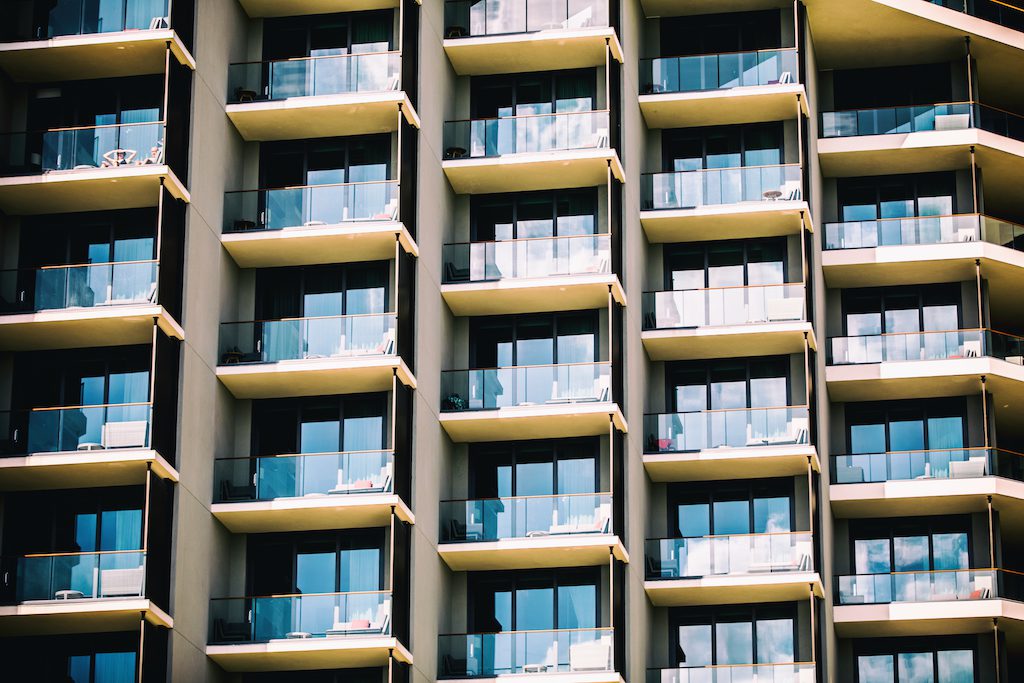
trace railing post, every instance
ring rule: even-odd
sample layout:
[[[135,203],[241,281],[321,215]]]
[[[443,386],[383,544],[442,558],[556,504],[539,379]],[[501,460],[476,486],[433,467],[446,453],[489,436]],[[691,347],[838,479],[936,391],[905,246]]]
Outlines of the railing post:
[[[980,264],[980,259],[975,259],[976,291],[977,295],[978,313],[979,328],[980,328],[979,334],[984,335],[984,331],[987,327],[986,322],[986,317],[984,314],[982,290],[982,280]],[[991,353],[992,349],[982,349],[987,353]]]
[[[973,209],[974,214],[980,214],[979,201],[977,167],[975,146],[971,145],[969,149],[971,164],[972,187]]]
[[[998,620],[997,618],[993,618],[994,657],[995,663],[995,678],[998,683],[1002,683],[999,642],[999,635]]]
[[[397,422],[396,418],[397,404],[397,367],[392,367],[392,383],[391,392],[390,441],[389,446],[393,453],[396,447],[396,426]],[[397,339],[396,341],[396,351],[397,349]],[[467,399],[468,402],[468,394]]]
[[[817,672],[816,659],[816,644],[815,603],[814,585],[809,583],[809,602],[810,624],[810,634],[811,660],[815,667],[815,676],[817,680],[822,680]]]
[[[387,669],[388,679],[388,683],[393,683],[393,674],[394,656],[394,652],[393,648],[389,648],[388,657],[388,665]]]
[[[989,422],[988,417],[987,395],[986,380],[986,376],[982,375],[980,378],[981,386],[981,392],[983,419],[983,425],[984,445],[986,449],[990,448]]]
[[[137,672],[136,680],[142,682],[143,680],[143,662],[145,647],[145,613],[140,611],[139,649],[138,647],[137,666],[136,664]]]
[[[994,570],[996,566],[995,559],[994,530],[993,508],[992,501],[992,495],[987,495],[987,509],[989,544],[989,552],[990,562],[989,567]]]

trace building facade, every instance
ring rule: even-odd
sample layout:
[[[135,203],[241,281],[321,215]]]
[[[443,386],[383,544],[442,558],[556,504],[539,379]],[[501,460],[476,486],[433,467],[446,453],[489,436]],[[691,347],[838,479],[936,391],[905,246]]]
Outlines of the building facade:
[[[9,0],[0,13],[0,319],[0,680],[89,683],[399,683],[512,680],[533,683],[1006,683],[1024,678],[1024,487],[1024,313],[1014,292],[1024,281],[1024,5],[1006,0]]]

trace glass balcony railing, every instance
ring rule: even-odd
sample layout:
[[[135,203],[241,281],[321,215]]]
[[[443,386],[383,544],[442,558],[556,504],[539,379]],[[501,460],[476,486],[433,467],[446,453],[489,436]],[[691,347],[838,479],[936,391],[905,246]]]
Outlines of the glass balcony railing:
[[[444,160],[471,158],[495,157],[508,155],[603,148],[609,148],[609,111],[603,110],[513,116],[495,118],[445,122],[444,132]]]
[[[582,494],[548,495],[453,501],[442,501],[441,506],[441,543],[495,541],[509,539],[604,534],[612,534],[612,502],[610,494]]]
[[[371,493],[389,493],[393,491],[394,455],[392,451],[352,451],[354,452],[321,453],[216,459],[214,463],[215,489],[214,502],[235,502],[260,501],[309,496],[326,496]]]
[[[44,172],[155,165],[164,164],[164,122],[147,122],[61,129],[40,132],[0,134],[0,175],[30,174]]]
[[[960,12],[1009,28],[1019,31],[1024,31],[1024,7],[1014,5],[1007,1],[1001,0],[925,0],[928,2]]]
[[[693,452],[721,447],[734,448],[753,448],[767,446],[800,445],[809,443],[809,415],[807,406],[786,407],[745,408],[644,415],[646,453],[664,453]]]
[[[1024,594],[1024,574],[1000,569],[951,569],[930,571],[906,571],[890,573],[846,575],[836,577],[836,605],[883,604],[898,602],[930,602],[964,600],[983,600],[997,598],[1020,600]]]
[[[533,405],[552,405],[591,402],[607,402],[611,400],[611,364],[606,362],[551,365],[519,366],[485,369],[443,371],[441,380],[442,398],[441,412],[476,410],[492,410],[509,407]]]
[[[589,0],[551,0],[543,2],[527,0],[449,0],[445,4],[445,37],[449,39],[493,35],[504,35],[537,32],[547,30],[569,30],[608,26],[608,8],[606,3]]]
[[[392,623],[391,593],[382,591],[368,591],[280,596],[212,599],[210,607],[210,644],[261,642],[284,639],[363,637],[377,635],[390,635]]]
[[[124,551],[60,553],[24,556],[17,559],[17,601],[22,602],[111,598],[140,597],[144,595],[145,561],[145,551]]]
[[[1024,117],[980,104],[979,103],[957,103],[881,108],[822,113],[821,137],[825,138],[913,133],[917,132],[963,130],[975,128],[1024,142]]]
[[[1000,449],[971,448],[913,451],[897,451],[891,452],[832,456],[832,484],[839,484],[896,481],[944,479],[962,479],[992,476],[1024,481],[1024,457],[1014,452]]]
[[[646,545],[647,568],[646,575],[647,580],[695,578],[722,575],[757,574],[812,571],[813,536],[808,532],[781,532],[647,540]]]
[[[229,192],[225,194],[224,233],[322,227],[354,222],[385,221],[398,221],[399,199],[399,181],[372,181],[363,182]]]
[[[50,266],[38,268],[0,271],[0,313],[22,313],[76,308],[96,308],[120,305],[156,303],[157,262],[151,260],[64,266]]]
[[[444,246],[444,284],[552,277],[556,276],[610,273],[611,237],[607,234],[580,235],[450,244]]]
[[[648,59],[640,60],[640,86],[642,94],[678,93],[708,91],[747,87],[795,83],[799,75],[797,52],[793,47],[773,50]]]
[[[46,3],[35,3],[37,11],[29,16],[34,17],[31,23],[13,21],[14,26],[8,26],[2,34],[4,40],[18,41],[29,40],[39,40],[64,36],[71,36],[141,30],[167,29],[169,25],[169,0],[51,0]],[[5,4],[28,6],[34,4],[27,0],[6,0]],[[44,13],[39,13],[40,5],[45,9]]]
[[[124,404],[49,408],[0,412],[0,436],[5,437],[0,443],[0,455],[21,455],[60,452],[88,451],[129,448],[150,449],[152,406],[147,403]]]
[[[272,100],[281,100],[289,98],[392,91],[400,90],[401,54],[396,52],[367,53],[296,58],[261,62],[240,63],[229,65],[228,88],[228,104]]]
[[[760,664],[727,664],[715,666],[689,667],[681,665],[677,668],[655,669],[648,670],[646,683],[815,683],[816,679],[815,667],[814,663],[762,663]]]
[[[959,214],[961,215],[889,218],[866,221],[856,221],[825,224],[825,250],[868,248],[887,246],[945,244],[982,241],[1017,250],[1024,250],[1024,226],[977,214]]]
[[[963,330],[910,332],[831,338],[829,347],[828,365],[866,364],[901,361],[961,359],[986,356],[1000,359],[1019,365],[1024,364],[1024,338],[1018,337],[984,329],[967,329]]]
[[[645,174],[641,176],[641,206],[643,211],[689,209],[752,202],[797,201],[802,198],[802,172],[799,165],[769,165]]]
[[[221,365],[240,364],[377,355],[393,355],[395,351],[396,317],[394,313],[372,314],[288,319],[267,321],[222,323],[220,333]]]
[[[788,284],[758,285],[736,287],[648,292],[643,294],[644,330],[655,330],[800,321],[805,320],[805,289],[802,283]]]
[[[536,674],[585,671],[589,672],[612,671],[614,667],[613,631],[609,628],[583,628],[579,629],[523,631],[477,634],[439,635],[439,678],[493,677],[509,674]]]

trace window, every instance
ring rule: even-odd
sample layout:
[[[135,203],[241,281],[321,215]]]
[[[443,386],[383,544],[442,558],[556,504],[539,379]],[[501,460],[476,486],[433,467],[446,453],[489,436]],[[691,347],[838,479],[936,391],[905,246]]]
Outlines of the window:
[[[380,529],[325,533],[319,532],[250,536],[248,556],[248,578],[251,595],[261,596],[345,592],[369,592],[382,590],[385,584],[384,569],[384,531]]]
[[[264,19],[264,34],[263,59],[270,60],[380,52],[388,51],[392,48],[393,11],[377,11],[294,17]]]
[[[933,331],[946,332],[960,330],[962,321],[960,288],[958,283],[946,284],[843,290],[844,334],[848,336],[861,336],[910,332]]]
[[[675,412],[684,412],[761,407],[782,407],[788,405],[788,380],[789,360],[785,356],[748,359],[734,359],[706,362],[678,362],[667,366],[668,388],[668,402]]]
[[[783,237],[774,239],[719,242],[696,244],[667,245],[665,249],[665,289],[678,290],[733,287],[768,284],[780,284],[785,282],[786,272],[785,262],[786,241]]]
[[[791,531],[794,525],[793,498],[792,482],[787,480],[766,480],[736,485],[724,482],[710,490],[706,487],[694,488],[689,485],[677,485],[669,489],[669,528],[673,530],[676,537],[685,538],[708,536],[766,533],[783,533]]]
[[[574,313],[563,313],[526,315],[497,318],[475,318],[471,320],[470,337],[471,365],[476,368],[489,368],[595,362],[598,354],[597,317],[596,312]]]
[[[667,172],[777,165],[783,163],[783,127],[781,123],[767,123],[736,126],[666,130],[663,135],[663,170]]]
[[[157,122],[162,120],[163,77],[140,76],[136,77],[67,82],[39,89],[29,101],[29,111],[27,119],[34,122],[33,129],[48,129],[79,126],[106,126],[146,122]],[[107,142],[116,142],[116,130],[96,131],[97,141],[101,148]],[[140,161],[145,155],[143,149],[132,147],[138,152]]]
[[[889,66],[882,68],[854,69],[833,72],[833,84],[836,111],[843,110],[946,103],[953,101],[951,68],[949,63],[903,66]]]
[[[472,196],[471,201],[472,223],[472,241],[484,241],[595,234],[597,230],[597,194],[595,189],[577,189],[549,192],[535,192],[510,195]]]
[[[956,213],[956,175],[952,172],[904,176],[891,176],[860,178],[842,178],[837,180],[837,186],[840,220],[845,222],[856,221],[869,221],[879,219],[936,216],[949,216]],[[923,236],[919,239],[923,242],[938,241],[938,224],[934,238]]]
[[[485,498],[563,494],[594,493],[599,491],[598,453],[599,443],[597,439],[573,439],[556,441],[528,441],[503,444],[482,444],[471,449],[470,463],[470,498]]]
[[[262,320],[276,320],[293,317],[319,317],[381,313],[388,312],[388,299],[389,261],[343,265],[329,265],[292,268],[260,269],[256,275],[256,317]]]
[[[391,163],[391,136],[387,134],[265,143],[261,145],[261,163],[262,187],[275,188],[388,180]],[[297,214],[294,222],[281,225],[304,225]],[[282,212],[286,207],[271,207]]]
[[[472,119],[493,118],[587,111],[593,111],[596,107],[596,72],[591,69],[557,72],[526,73],[508,76],[474,77],[471,82]]]
[[[672,636],[677,667],[681,668],[734,665],[791,663],[796,661],[795,635],[796,621],[793,606],[764,605],[753,607],[723,608],[708,612],[673,609],[669,620],[673,625]]]
[[[253,403],[253,450],[255,455],[271,455],[301,453],[326,453],[344,451],[371,451],[385,448],[387,441],[387,398],[383,393],[329,397],[261,401]]]
[[[963,399],[941,399],[907,402],[847,404],[846,411],[848,450],[849,454],[870,454],[897,451],[920,451],[964,448],[967,437],[966,405]]]
[[[661,32],[661,55],[668,56],[700,55],[743,52],[777,48],[781,46],[781,12],[776,9],[763,11],[662,18],[660,22]]]
[[[593,629],[599,626],[599,571],[595,569],[563,569],[559,570],[535,570],[506,573],[473,573],[468,576],[470,611],[470,631],[476,633],[495,633],[509,631],[537,631],[557,629]]]
[[[973,683],[976,679],[976,656],[969,639],[954,637],[940,637],[927,639],[907,638],[873,643],[869,640],[857,644],[855,651],[856,683]]]
[[[136,674],[136,654],[132,652],[103,652],[92,654],[68,656],[68,678],[75,683],[134,683]]]

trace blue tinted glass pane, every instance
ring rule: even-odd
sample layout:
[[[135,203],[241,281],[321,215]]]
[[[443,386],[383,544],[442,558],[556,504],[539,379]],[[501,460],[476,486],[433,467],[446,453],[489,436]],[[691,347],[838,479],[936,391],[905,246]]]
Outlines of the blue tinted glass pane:
[[[375,547],[340,551],[341,574],[340,589],[343,592],[362,591],[375,591],[381,589],[381,551]]]
[[[930,569],[928,536],[915,536],[913,537],[896,537],[893,542],[894,554],[894,570],[899,572],[906,571],[926,571]]]
[[[934,666],[932,652],[922,653],[898,653],[897,658],[897,669],[900,683],[934,683]]]
[[[95,683],[132,683],[135,679],[135,673],[136,665],[134,652],[107,652],[95,654]]]
[[[689,667],[707,666],[713,664],[712,651],[712,626],[704,624],[679,626],[679,664]]]
[[[557,629],[570,629],[593,628],[597,626],[597,596],[596,585],[579,585],[577,586],[560,586],[558,590],[558,620]]]
[[[734,623],[717,623],[716,628],[716,645],[715,649],[717,665],[730,664],[749,664],[753,662],[753,630],[751,622],[736,622]]]
[[[949,533],[945,534],[934,534],[932,538],[934,557],[934,570],[965,569],[969,568],[968,543],[967,533]]]
[[[881,424],[870,424],[868,425],[857,425],[851,426],[851,453],[855,454],[868,453],[881,453],[886,451],[885,442],[885,427]]]
[[[749,515],[751,510],[748,501],[723,501],[714,503],[714,535],[735,534],[745,534],[751,532]]]
[[[956,650],[954,651],[941,651],[937,653],[938,665],[938,683],[973,683],[975,679],[974,674],[974,656],[971,650]]]
[[[535,589],[521,589],[516,592],[516,630],[548,630],[553,628],[554,612],[554,591],[550,588],[539,588]]]
[[[335,569],[336,555],[332,551],[322,553],[301,553],[296,556],[296,586],[297,592],[309,594],[314,593],[330,593],[335,591]]]
[[[707,504],[678,505],[678,524],[680,533],[682,537],[692,537],[710,535],[710,510]]]
[[[131,510],[103,511],[101,518],[101,550],[135,550],[142,547],[142,510],[135,509]]]
[[[963,426],[963,419],[959,417],[945,417],[941,418],[928,418],[928,448],[933,449],[941,449],[960,448],[964,447]]]
[[[895,677],[894,664],[892,655],[873,655],[871,656],[861,656],[857,657],[858,679],[861,681],[870,681],[873,683],[895,683]]]
[[[340,438],[340,423],[336,421],[329,421],[325,422],[305,422],[300,425],[300,453],[319,453],[334,452],[338,450]]]
[[[890,449],[894,451],[901,451],[920,450],[924,448],[924,425],[922,420],[910,420],[908,421],[894,421],[890,423]]]
[[[786,497],[754,499],[754,526],[753,533],[776,533],[787,532],[791,530],[790,500]]]
[[[779,663],[796,661],[794,645],[794,625],[792,619],[773,619],[769,620],[758,620],[756,624],[757,630],[757,663]]]
[[[891,571],[890,548],[888,539],[869,539],[855,541],[855,571],[859,574],[870,574],[887,573]]]

